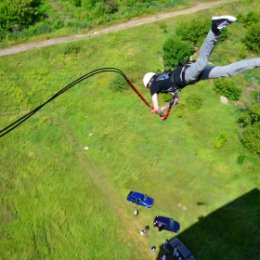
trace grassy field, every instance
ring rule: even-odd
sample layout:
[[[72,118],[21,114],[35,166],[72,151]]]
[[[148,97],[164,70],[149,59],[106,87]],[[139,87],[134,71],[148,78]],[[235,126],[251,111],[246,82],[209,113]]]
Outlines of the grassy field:
[[[104,74],[83,82],[47,106],[24,124],[0,140],[1,149],[0,158],[0,260],[27,259],[127,259],[136,260],[161,258],[150,254],[151,245],[161,246],[165,239],[174,237],[173,233],[156,231],[152,228],[148,237],[141,237],[138,232],[147,224],[151,226],[155,215],[166,215],[174,218],[181,223],[180,235],[199,260],[228,259],[245,260],[245,258],[254,259],[259,243],[259,158],[247,152],[241,144],[237,121],[238,113],[235,105],[224,106],[220,103],[218,95],[213,91],[213,81],[202,82],[186,88],[181,94],[181,104],[175,108],[166,123],[151,114],[131,89],[119,93],[112,91],[116,75]],[[0,61],[1,97],[0,113],[1,119],[1,128],[38,105],[64,86],[88,71],[102,67],[111,66],[121,68],[149,100],[149,94],[142,86],[142,77],[145,72],[162,69],[162,46],[165,39],[173,32],[178,22],[202,16],[210,17],[214,14],[236,14],[259,9],[258,0],[240,2],[192,15],[169,20],[78,42],[34,50],[13,56],[2,57]],[[217,64],[225,64],[239,59],[244,49],[240,41],[241,35],[245,32],[241,24],[237,23],[228,28],[229,38],[217,46],[210,61]],[[133,215],[134,207],[125,200],[129,190],[141,191],[155,198],[155,206],[150,209],[141,209],[138,218]],[[260,83],[259,71],[255,70],[235,77],[243,89]],[[201,108],[196,109],[188,104],[187,99],[194,95],[199,95],[203,101]],[[219,149],[214,148],[217,137],[223,133],[227,136],[227,142]],[[243,164],[238,164],[237,159],[242,154],[246,158]]]

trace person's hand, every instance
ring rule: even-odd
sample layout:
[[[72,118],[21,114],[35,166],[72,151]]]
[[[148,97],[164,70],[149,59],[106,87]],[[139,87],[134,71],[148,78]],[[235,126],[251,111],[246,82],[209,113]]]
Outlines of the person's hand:
[[[159,109],[162,111],[164,111],[168,109],[169,108],[169,104],[163,106]]]
[[[159,115],[162,119],[164,117],[164,113],[162,112],[160,112]]]
[[[155,114],[156,112],[156,110],[152,107],[150,111],[151,113]]]
[[[165,116],[164,115],[164,113],[159,109],[155,110],[157,109],[151,108],[150,112],[154,114],[157,114],[161,117]]]

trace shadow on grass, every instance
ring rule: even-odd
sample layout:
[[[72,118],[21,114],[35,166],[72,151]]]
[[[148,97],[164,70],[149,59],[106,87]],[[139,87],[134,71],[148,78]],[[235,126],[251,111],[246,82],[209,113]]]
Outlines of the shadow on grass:
[[[231,260],[260,259],[260,192],[258,189],[254,189],[222,207],[205,217],[201,217],[198,222],[177,236],[191,251],[197,260],[213,260],[217,259],[226,260]],[[161,260],[163,253],[162,245],[160,247],[160,251],[157,260]],[[167,260],[173,260],[173,257],[167,257]]]

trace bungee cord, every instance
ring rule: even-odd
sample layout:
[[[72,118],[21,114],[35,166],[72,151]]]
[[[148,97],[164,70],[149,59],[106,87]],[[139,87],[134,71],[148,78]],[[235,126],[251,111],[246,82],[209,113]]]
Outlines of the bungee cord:
[[[152,107],[149,103],[142,95],[138,90],[127,77],[121,69],[110,67],[106,67],[104,68],[100,68],[87,73],[83,75],[74,81],[70,83],[60,90],[47,100],[26,114],[16,120],[7,126],[0,130],[0,137],[4,136],[16,128],[27,120],[33,115],[46,105],[68,90],[83,81],[97,74],[107,72],[112,72],[120,74],[126,81],[128,84],[139,97],[143,102],[144,104],[150,108],[152,108]],[[168,118],[171,108],[171,104],[168,110],[165,115],[160,119],[165,120]]]

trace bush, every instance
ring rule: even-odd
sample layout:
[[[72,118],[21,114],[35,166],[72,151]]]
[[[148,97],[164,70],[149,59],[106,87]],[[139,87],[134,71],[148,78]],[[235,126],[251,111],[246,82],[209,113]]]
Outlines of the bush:
[[[247,112],[246,109],[245,112],[244,110],[238,119],[238,123],[243,127],[245,127],[250,124],[251,124],[251,120],[250,116]]]
[[[251,105],[242,113],[243,114],[239,117],[238,122],[244,127],[248,125],[251,125],[255,123],[260,122],[260,105],[259,103],[255,103]]]
[[[127,83],[123,77],[121,76],[116,76],[115,80],[109,85],[109,88],[114,92],[122,92],[128,89],[129,89],[129,87]]]
[[[249,95],[250,95],[250,97],[252,100],[257,102],[260,103],[260,91],[256,90],[252,90],[254,91],[251,91]]]
[[[210,28],[211,24],[210,24],[208,19],[195,19],[188,22],[179,24],[176,30],[176,34],[183,40],[191,42],[194,46],[198,44],[201,44],[204,39],[206,36]],[[220,39],[222,41],[227,38],[227,30],[222,30],[222,33]]]
[[[114,0],[107,0],[106,2],[105,0],[105,5],[104,9],[105,7],[105,12],[108,14],[112,14],[117,12],[118,10],[118,5],[116,1]]]
[[[75,44],[71,44],[67,45],[64,51],[64,55],[69,55],[78,54],[80,51],[80,46],[79,46]]]
[[[243,132],[241,141],[246,148],[252,152],[257,154],[260,155],[260,122],[259,122],[252,125],[250,125],[246,127],[244,132]]]
[[[80,0],[71,0],[73,5],[77,7],[80,7],[82,3],[82,1]]]
[[[2,1],[0,4],[0,26],[3,30],[12,31],[19,31],[23,28],[27,27],[32,24],[36,22],[40,17],[42,15],[40,11],[39,7],[41,3],[41,0],[5,0],[7,1]]]
[[[260,12],[256,12],[250,11],[252,12],[248,12],[245,16],[244,14],[239,14],[238,17],[238,21],[239,21],[246,27],[248,27],[259,22],[260,22]]]
[[[244,146],[250,151],[255,153],[260,154],[260,105],[259,103],[255,103],[246,108],[246,109],[239,118],[238,121],[244,128],[241,141]]]
[[[249,27],[248,31],[247,32],[244,39],[242,40],[245,45],[249,51],[254,51],[258,54],[260,54],[260,22],[258,22]]]
[[[174,36],[172,36],[166,40],[163,46],[163,54],[164,66],[167,68],[173,68],[177,66],[179,61],[179,60],[183,59],[185,60],[189,60],[189,57],[193,54],[194,50],[192,44],[186,41],[182,41],[182,39],[178,37]]]
[[[202,41],[207,34],[210,27],[208,19],[195,19],[191,21],[184,23],[180,23],[176,29],[176,34],[183,40],[191,42],[193,45],[197,45],[196,44],[199,40]]]
[[[243,164],[246,158],[245,155],[239,155],[237,158],[237,163],[241,165],[242,164]]]
[[[241,90],[240,90],[235,86],[235,82],[234,80],[229,78],[224,78],[226,79],[220,78],[222,79],[216,79],[214,82],[214,88],[216,93],[224,96],[232,100],[238,100],[241,94]]]
[[[194,109],[198,109],[200,108],[202,104],[202,100],[200,96],[195,94],[193,94],[193,95],[186,98],[186,101],[189,106],[194,110]]]
[[[214,147],[218,149],[220,149],[225,144],[227,140],[227,136],[225,132],[223,132],[216,138],[215,142]]]

